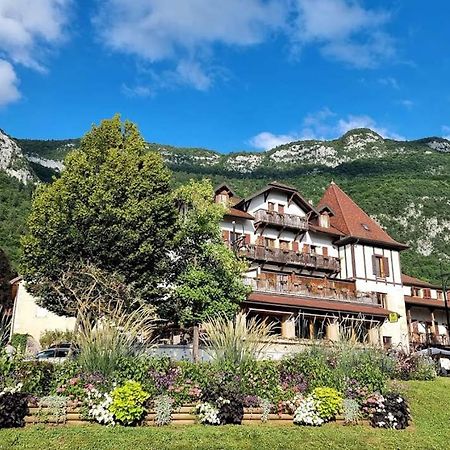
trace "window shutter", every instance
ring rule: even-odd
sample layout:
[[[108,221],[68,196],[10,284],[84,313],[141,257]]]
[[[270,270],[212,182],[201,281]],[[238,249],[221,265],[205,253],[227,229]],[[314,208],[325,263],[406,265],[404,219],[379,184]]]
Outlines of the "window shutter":
[[[293,247],[293,251],[298,252],[299,250],[299,243],[297,241],[293,241],[292,245]]]
[[[230,241],[230,231],[226,230],[222,230],[222,236],[224,241]]]
[[[244,241],[246,245],[249,245],[250,243],[250,236],[249,234],[245,234],[244,237]]]
[[[390,274],[389,259],[387,257],[383,257],[384,267],[384,273],[386,278],[390,276]]]
[[[263,238],[260,234],[258,237],[257,235],[256,244],[257,245],[259,246],[263,245]]]
[[[310,253],[310,248],[308,244],[304,244],[303,247],[303,253]]]
[[[372,255],[373,274],[376,276],[379,276],[377,261],[377,257],[374,255]]]

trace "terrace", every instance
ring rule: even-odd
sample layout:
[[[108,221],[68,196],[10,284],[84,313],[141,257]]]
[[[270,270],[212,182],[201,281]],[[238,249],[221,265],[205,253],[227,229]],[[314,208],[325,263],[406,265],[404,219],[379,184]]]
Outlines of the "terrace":
[[[319,255],[311,253],[303,253],[291,250],[276,248],[270,248],[259,245],[247,245],[240,249],[241,254],[251,260],[275,263],[292,266],[300,266],[315,270],[321,270],[336,273],[340,272],[340,261],[337,257]]]

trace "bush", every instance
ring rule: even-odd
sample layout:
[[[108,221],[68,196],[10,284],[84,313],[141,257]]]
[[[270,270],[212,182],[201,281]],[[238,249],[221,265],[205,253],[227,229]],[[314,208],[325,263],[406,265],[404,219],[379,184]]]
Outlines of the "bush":
[[[22,383],[23,385],[22,391],[31,394],[38,396],[46,396],[51,392],[53,385],[53,375],[55,367],[52,363],[41,361],[18,361],[14,369],[13,374],[14,380],[18,383]]]
[[[74,339],[74,332],[67,330],[64,331],[60,330],[45,330],[41,335],[39,340],[42,348],[47,348],[52,345],[58,345],[62,343],[71,343]]]
[[[360,413],[360,407],[359,403],[355,399],[349,398],[345,398],[343,401],[342,408],[345,424],[356,424],[358,420]]]
[[[111,394],[112,400],[109,410],[114,416],[116,420],[125,425],[130,425],[138,423],[142,419],[145,412],[144,404],[149,397],[149,394],[143,390],[141,384],[135,381],[128,380],[121,386],[114,389]]]
[[[302,425],[319,426],[324,423],[324,419],[320,415],[318,411],[318,404],[311,394],[308,396],[303,398],[294,413],[294,417],[293,421],[295,424]]]
[[[17,350],[24,353],[27,347],[27,343],[29,335],[27,334],[22,334],[14,333],[11,339],[11,343]]]
[[[407,427],[411,418],[409,408],[404,398],[398,394],[391,393],[379,398],[375,405],[372,405],[372,411],[370,414],[370,422],[373,427],[380,428],[403,429]]]
[[[394,378],[404,380],[420,380],[425,381],[434,379],[437,375],[436,367],[434,362],[430,357],[423,355],[410,355],[403,352],[394,353],[395,365],[392,376]]]
[[[4,388],[0,393],[0,429],[4,428],[22,427],[26,424],[24,419],[28,412],[28,399],[26,394],[19,392],[22,386],[19,384],[12,388]]]
[[[312,396],[316,402],[316,406],[318,414],[324,421],[328,421],[334,418],[341,411],[342,407],[342,397],[335,389],[326,387],[318,387],[313,390]]]

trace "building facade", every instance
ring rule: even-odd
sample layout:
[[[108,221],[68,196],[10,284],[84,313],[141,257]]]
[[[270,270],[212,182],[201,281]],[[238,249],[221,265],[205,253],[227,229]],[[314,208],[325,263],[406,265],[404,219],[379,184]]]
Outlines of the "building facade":
[[[215,200],[227,205],[228,209],[221,225],[224,241],[249,261],[245,281],[252,289],[243,307],[251,315],[255,314],[273,322],[275,331],[285,339],[327,339],[333,341],[344,338],[390,347],[409,349],[409,331],[405,306],[399,252],[408,247],[395,241],[346,194],[334,182],[328,187],[317,207],[306,201],[296,189],[279,183],[273,182],[247,198],[241,199],[225,184],[215,190]]]
[[[410,346],[414,350],[432,346],[449,346],[450,344],[447,327],[449,320],[444,299],[444,293],[443,288],[403,274],[403,286],[409,333]],[[447,305],[450,299],[450,295],[446,291],[447,301]]]

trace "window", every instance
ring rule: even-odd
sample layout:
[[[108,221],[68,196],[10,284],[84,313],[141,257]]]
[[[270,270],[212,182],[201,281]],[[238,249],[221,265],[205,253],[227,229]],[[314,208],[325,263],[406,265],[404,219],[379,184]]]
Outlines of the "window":
[[[307,339],[324,339],[326,336],[326,329],[327,323],[324,318],[319,317],[305,316],[300,316],[297,320],[296,334],[298,338]]]
[[[363,223],[360,225],[362,226],[364,230],[369,231],[370,231],[370,228],[367,224]]]
[[[329,228],[330,226],[330,217],[328,213],[326,212],[325,212],[321,214],[319,218],[319,226],[323,227],[324,228]]]
[[[303,253],[310,253],[310,248],[309,244],[303,244]]]
[[[317,252],[318,247],[315,245],[311,245],[310,248],[310,250],[312,254],[316,254]]]
[[[423,290],[423,297],[426,298],[431,298],[431,290],[432,289],[426,288],[424,289]]]
[[[377,304],[384,308],[388,307],[387,306],[387,294],[385,293],[376,292]]]
[[[328,247],[323,247],[322,250],[322,255],[325,257],[329,256],[328,255]]]
[[[373,262],[373,274],[378,278],[385,278],[389,277],[389,261],[387,257],[385,257],[378,255],[374,255],[372,256]]]
[[[383,345],[385,349],[390,349],[392,346],[392,337],[388,336],[383,336]]]
[[[442,300],[444,299],[443,295],[443,291],[437,290],[437,298],[438,300]]]
[[[222,203],[224,204],[228,202],[229,198],[228,194],[226,193],[221,193],[217,195],[216,196],[216,203]]]
[[[421,289],[416,287],[412,287],[412,296],[416,297],[420,297],[422,296],[421,293]]]
[[[278,213],[280,214],[284,214],[285,210],[284,212],[284,205],[280,204],[278,204]]]
[[[280,249],[285,250],[289,250],[289,241],[281,240],[279,242],[280,245]]]
[[[275,204],[272,202],[268,202],[268,211],[269,211],[273,212],[275,208]]]
[[[264,243],[265,247],[273,249],[274,247],[275,249],[275,239],[265,237],[264,239]]]

